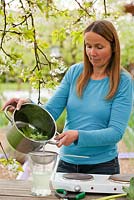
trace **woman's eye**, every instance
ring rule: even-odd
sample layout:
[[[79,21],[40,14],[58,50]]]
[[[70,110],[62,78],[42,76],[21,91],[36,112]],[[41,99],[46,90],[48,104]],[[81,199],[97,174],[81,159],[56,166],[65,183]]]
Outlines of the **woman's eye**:
[[[97,48],[99,49],[103,49],[103,46],[102,45],[98,45]]]
[[[98,49],[102,49],[105,48],[101,45],[95,45],[94,48]],[[88,44],[86,44],[86,48],[89,49],[93,48],[94,47]]]
[[[86,45],[86,48],[92,48],[92,46],[88,45]]]

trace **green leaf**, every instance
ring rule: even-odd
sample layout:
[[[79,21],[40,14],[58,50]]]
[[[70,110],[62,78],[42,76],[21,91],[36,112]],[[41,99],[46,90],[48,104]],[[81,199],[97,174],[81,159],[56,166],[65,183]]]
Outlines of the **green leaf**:
[[[37,1],[37,5],[41,12],[44,13],[45,7],[44,3],[38,2]]]
[[[28,30],[27,28],[24,28],[22,29],[24,38],[29,40],[33,42],[34,40],[34,36],[33,32],[34,28],[32,28]]]
[[[123,186],[123,191],[127,193],[127,196],[126,196],[128,200],[134,200],[134,178],[133,176],[130,180],[130,184],[129,187],[125,186]]]

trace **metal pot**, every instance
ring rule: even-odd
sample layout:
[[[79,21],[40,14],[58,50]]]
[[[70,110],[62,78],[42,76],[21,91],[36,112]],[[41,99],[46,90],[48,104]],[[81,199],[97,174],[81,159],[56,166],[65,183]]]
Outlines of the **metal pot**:
[[[54,135],[56,135],[57,131],[56,123],[55,121],[49,112],[40,106],[32,103],[26,103],[21,106],[20,110],[14,110],[14,111],[12,115],[11,114],[9,115],[8,111],[11,106],[10,105],[6,107],[4,111],[5,115],[10,122],[11,122],[11,126],[7,132],[7,139],[10,145],[16,150],[22,153],[28,153],[41,148],[44,144],[48,143],[53,144],[58,144],[56,143],[51,140]]]

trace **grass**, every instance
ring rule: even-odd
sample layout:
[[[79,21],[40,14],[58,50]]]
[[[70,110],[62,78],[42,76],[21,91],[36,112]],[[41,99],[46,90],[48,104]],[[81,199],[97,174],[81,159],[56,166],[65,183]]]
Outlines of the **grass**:
[[[124,141],[129,152],[134,152],[134,109],[133,111],[130,118],[127,129],[126,130],[125,134],[123,138],[123,142]]]
[[[10,90],[14,91],[19,90],[26,90],[30,89],[30,85],[27,83],[16,83],[18,84],[14,83],[0,83],[0,93],[1,93],[6,90]]]
[[[134,130],[132,131],[131,131],[128,129],[127,129],[123,138],[124,143],[126,144],[126,148],[128,149],[128,152],[134,152]]]

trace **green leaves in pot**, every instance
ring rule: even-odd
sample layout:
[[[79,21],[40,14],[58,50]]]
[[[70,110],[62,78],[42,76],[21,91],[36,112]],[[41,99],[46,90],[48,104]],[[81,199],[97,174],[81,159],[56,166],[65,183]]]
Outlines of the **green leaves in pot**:
[[[21,127],[18,128],[23,132],[23,133],[26,138],[31,139],[35,141],[48,140],[48,138],[47,133],[46,133],[43,131],[34,127],[31,125],[27,123],[25,123],[25,126]]]

